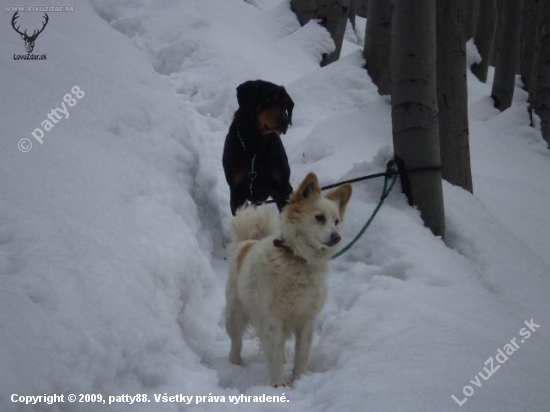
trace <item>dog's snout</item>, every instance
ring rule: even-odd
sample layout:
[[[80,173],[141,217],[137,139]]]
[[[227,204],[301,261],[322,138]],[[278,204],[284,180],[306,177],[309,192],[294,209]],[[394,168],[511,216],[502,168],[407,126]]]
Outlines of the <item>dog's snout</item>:
[[[334,232],[333,232],[330,237],[330,246],[333,246],[340,242],[341,238],[341,237],[338,233]]]
[[[290,119],[287,111],[286,109],[281,112],[280,121],[283,124],[287,125],[290,123]]]
[[[290,123],[290,119],[288,115],[286,110],[285,110],[280,113],[278,124],[279,122],[279,128],[283,131],[281,132],[286,133],[287,130]]]

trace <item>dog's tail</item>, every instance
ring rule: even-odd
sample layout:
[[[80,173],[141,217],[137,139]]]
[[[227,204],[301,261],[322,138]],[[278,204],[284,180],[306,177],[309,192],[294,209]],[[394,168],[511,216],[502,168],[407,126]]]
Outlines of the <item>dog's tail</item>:
[[[233,235],[233,242],[241,242],[247,240],[258,240],[272,235],[276,233],[278,228],[278,223],[269,207],[265,206],[258,207],[250,206],[238,208],[235,217],[231,218],[230,223],[230,228]]]

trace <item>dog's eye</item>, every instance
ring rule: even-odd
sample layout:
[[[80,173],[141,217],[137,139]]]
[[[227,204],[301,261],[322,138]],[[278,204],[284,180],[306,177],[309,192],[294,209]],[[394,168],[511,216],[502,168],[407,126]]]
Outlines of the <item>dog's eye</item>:
[[[340,220],[338,219],[335,220],[335,225],[338,226],[340,222]]]
[[[325,224],[326,222],[326,218],[323,214],[319,214],[315,216],[316,221],[322,224]]]

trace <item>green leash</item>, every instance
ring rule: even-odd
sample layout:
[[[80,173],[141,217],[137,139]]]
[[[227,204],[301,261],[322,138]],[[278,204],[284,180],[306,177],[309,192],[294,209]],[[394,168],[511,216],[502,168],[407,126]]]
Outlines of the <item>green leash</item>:
[[[388,196],[393,188],[396,182],[399,175],[398,173],[393,173],[391,176],[391,182],[388,187],[388,182],[390,179],[390,173],[386,173],[382,193],[380,199],[376,207],[371,215],[367,221],[353,240],[349,242],[346,246],[334,254],[330,259],[335,259],[343,254],[349,250],[359,239],[370,225],[376,215],[380,209],[385,200]]]

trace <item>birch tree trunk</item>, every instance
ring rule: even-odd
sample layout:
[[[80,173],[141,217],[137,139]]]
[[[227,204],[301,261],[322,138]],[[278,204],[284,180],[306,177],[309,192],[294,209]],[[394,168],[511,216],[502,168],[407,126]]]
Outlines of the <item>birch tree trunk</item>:
[[[391,20],[392,7],[390,0],[370,0],[368,11],[367,24],[363,54],[366,61],[366,68],[372,80],[377,87],[380,95],[387,95],[391,94],[391,66],[390,62],[391,48]]]
[[[335,51],[327,55],[324,55],[321,64],[322,67],[339,59],[340,54],[348,18],[351,0],[291,0],[291,9],[293,10],[302,26],[312,19],[319,19],[321,23],[329,32],[335,44]]]
[[[353,0],[351,1],[355,1],[355,5],[356,15],[365,18],[367,18],[368,9],[369,5],[369,0]],[[386,1],[390,1],[392,0],[388,0]]]
[[[497,50],[497,44],[499,37],[500,30],[502,18],[503,0],[496,0],[496,21],[495,36],[490,58],[489,65],[494,67],[495,66]]]
[[[546,1],[543,7],[543,11],[541,15],[541,23],[538,30],[540,38],[538,65],[538,70],[536,82],[536,94],[534,100],[534,109],[541,119],[541,130],[543,137],[550,147],[550,2]]]
[[[437,94],[439,114],[439,135],[441,155],[442,175],[445,180],[468,191],[473,192],[470,162],[469,137],[467,93],[465,32],[464,20],[466,11],[464,0],[436,0],[437,6]]]
[[[543,11],[543,7],[544,0],[525,0],[524,12],[522,21],[521,44],[520,75],[526,91],[531,92],[533,83],[535,82],[538,66],[539,30],[539,23],[540,17]]]
[[[491,54],[493,47],[495,37],[497,18],[497,11],[496,0],[479,0],[479,23],[476,28],[474,39],[475,44],[481,56],[482,60],[480,63],[474,63],[471,68],[473,73],[481,82],[486,83],[489,63],[491,59]]]
[[[503,111],[511,106],[514,91],[516,74],[518,71],[520,51],[520,34],[521,20],[523,5],[523,0],[503,0],[501,15],[501,24],[498,32],[495,71],[491,97],[493,98],[495,107]]]
[[[434,166],[440,166],[440,153],[438,133],[436,78],[436,0],[395,0],[392,21],[392,119],[394,150],[396,158],[407,169]],[[441,171],[423,171],[408,174],[413,204],[417,205],[426,225],[434,234],[443,237],[445,230],[441,175]]]
[[[324,56],[320,66],[325,66],[339,59],[340,55],[349,13],[350,0],[318,0],[318,13],[317,18],[320,18],[323,24],[329,32],[335,44],[336,50],[329,54]]]
[[[350,0],[349,7],[349,13],[348,18],[353,28],[354,31],[356,27],[356,5],[357,1],[355,0]]]
[[[461,5],[461,7],[466,7],[464,13],[465,39],[468,40],[473,37],[474,37],[478,21],[479,15],[479,0],[455,0],[456,1],[461,3],[464,1],[466,1],[466,5]],[[485,24],[482,21],[481,24]]]

